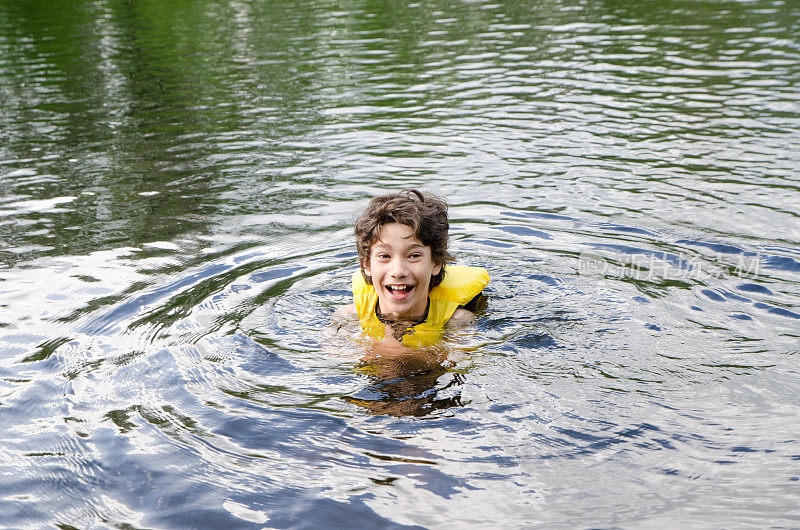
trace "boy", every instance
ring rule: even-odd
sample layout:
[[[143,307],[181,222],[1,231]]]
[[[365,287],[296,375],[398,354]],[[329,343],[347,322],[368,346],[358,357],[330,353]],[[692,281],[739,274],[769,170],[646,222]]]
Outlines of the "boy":
[[[352,279],[354,304],[343,309],[346,313],[357,314],[364,333],[378,340],[395,341],[410,347],[420,347],[435,344],[448,321],[464,320],[473,314],[465,306],[475,300],[489,281],[488,271],[480,267],[446,266],[454,260],[447,250],[449,224],[446,204],[439,198],[412,189],[373,198],[354,226],[358,256],[361,269],[355,272]]]

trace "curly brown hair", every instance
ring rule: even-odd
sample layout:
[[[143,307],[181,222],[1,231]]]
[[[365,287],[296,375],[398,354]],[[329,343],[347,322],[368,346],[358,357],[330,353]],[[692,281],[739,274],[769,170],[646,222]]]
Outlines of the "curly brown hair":
[[[434,195],[411,189],[375,197],[369,203],[366,209],[356,221],[354,226],[357,254],[362,268],[370,263],[371,246],[377,241],[382,227],[387,224],[398,223],[408,226],[413,230],[415,237],[424,245],[430,247],[433,263],[442,266],[440,272],[431,278],[430,288],[440,284],[445,274],[445,264],[455,261],[453,257],[447,250],[449,226],[447,207],[445,201]],[[371,284],[371,279],[365,275],[366,282]]]

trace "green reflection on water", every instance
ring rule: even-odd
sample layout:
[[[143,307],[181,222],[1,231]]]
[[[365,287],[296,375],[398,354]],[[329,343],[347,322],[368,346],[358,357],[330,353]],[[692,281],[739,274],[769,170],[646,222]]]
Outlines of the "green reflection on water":
[[[337,169],[388,161],[384,175],[403,175],[404,161],[424,176],[430,161],[473,154],[464,146],[417,143],[428,131],[443,126],[441,141],[468,130],[500,133],[498,140],[548,140],[550,129],[577,118],[576,127],[633,148],[685,138],[736,139],[749,132],[729,119],[753,117],[752,94],[775,98],[794,89],[800,70],[791,60],[762,63],[764,37],[776,56],[794,54],[796,11],[787,3],[699,2],[538,2],[506,1],[486,3],[432,1],[404,4],[387,1],[314,2],[152,1],[69,2],[15,0],[0,5],[0,92],[3,102],[0,160],[4,172],[33,168],[37,175],[0,181],[0,195],[35,200],[76,197],[66,208],[49,211],[17,211],[0,228],[14,255],[2,254],[7,265],[38,255],[69,255],[219,231],[219,220],[245,213],[284,213],[316,190],[341,182]],[[602,150],[583,156],[599,167],[648,163],[655,168],[703,174],[723,173],[729,169],[690,152],[670,162],[663,154]],[[321,132],[420,131],[399,146],[357,138],[354,145],[328,149]],[[797,113],[785,105],[760,106],[758,129],[780,137]],[[523,153],[510,145],[505,161],[518,164],[542,163],[541,146]],[[557,146],[546,150],[553,160],[571,152]]]

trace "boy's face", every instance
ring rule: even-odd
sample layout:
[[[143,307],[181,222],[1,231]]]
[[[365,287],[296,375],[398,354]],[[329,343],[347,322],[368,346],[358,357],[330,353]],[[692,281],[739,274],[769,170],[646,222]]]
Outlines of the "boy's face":
[[[442,266],[433,263],[431,249],[415,238],[411,227],[397,223],[389,223],[381,228],[378,239],[371,247],[369,264],[361,264],[365,272],[370,277],[379,297],[379,307],[382,314],[396,318],[412,319],[421,317],[426,310],[431,276],[438,274]]]

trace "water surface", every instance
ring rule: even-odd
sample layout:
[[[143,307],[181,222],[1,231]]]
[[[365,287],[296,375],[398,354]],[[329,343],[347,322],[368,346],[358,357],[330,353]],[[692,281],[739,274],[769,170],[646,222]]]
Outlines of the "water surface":
[[[0,5],[0,493],[0,511],[10,527],[258,528],[391,527],[797,527],[800,447],[797,358],[800,323],[800,32],[800,6],[790,0],[585,2],[573,0],[444,2],[187,0],[176,2],[9,0]],[[451,206],[452,248],[460,263],[487,267],[493,279],[473,327],[456,331],[429,355],[372,363],[352,324],[330,323],[333,310],[349,301],[349,278],[357,263],[351,229],[354,214],[374,195],[411,186],[445,195]]]

